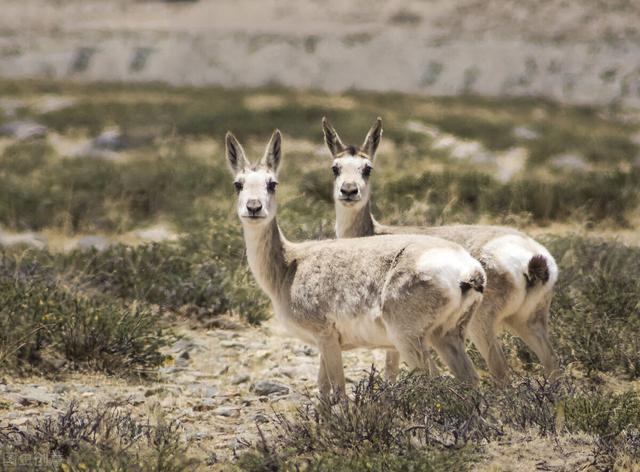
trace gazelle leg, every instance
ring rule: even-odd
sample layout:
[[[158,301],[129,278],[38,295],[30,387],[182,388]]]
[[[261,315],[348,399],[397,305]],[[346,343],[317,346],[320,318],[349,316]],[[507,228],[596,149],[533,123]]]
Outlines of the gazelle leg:
[[[319,386],[321,394],[331,389],[336,396],[342,397],[346,396],[346,386],[342,362],[342,353],[338,335],[334,330],[332,332],[320,337],[318,346],[321,354],[321,364],[319,374]]]
[[[505,320],[507,325],[516,335],[520,337],[535,354],[543,365],[546,374],[552,379],[560,373],[558,360],[549,338],[548,323],[550,303],[551,303],[551,292],[535,308],[532,312],[527,314],[519,313]]]
[[[477,385],[480,380],[471,361],[466,352],[464,336],[458,329],[456,329],[444,334],[435,334],[430,337],[431,342],[435,349],[449,368],[455,377],[472,385]]]
[[[387,381],[392,383],[396,381],[399,370],[400,356],[399,352],[394,349],[390,349],[386,351],[385,366],[385,378]]]
[[[470,339],[483,357],[492,376],[500,383],[506,383],[508,380],[508,366],[506,358],[502,350],[495,325],[493,314],[482,311],[485,305],[481,305],[477,313],[470,321],[467,333],[468,338]]]

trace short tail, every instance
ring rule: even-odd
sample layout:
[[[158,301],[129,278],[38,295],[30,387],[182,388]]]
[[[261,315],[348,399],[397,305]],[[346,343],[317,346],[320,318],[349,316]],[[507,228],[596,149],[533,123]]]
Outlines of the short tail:
[[[524,275],[527,282],[527,287],[529,288],[535,286],[537,282],[541,282],[542,285],[549,281],[550,274],[547,261],[543,255],[535,255],[530,260],[528,264],[527,271]]]
[[[463,294],[467,293],[470,289],[474,289],[476,291],[480,293],[484,293],[485,283],[486,283],[484,274],[480,271],[476,271],[469,279],[465,281],[461,281],[459,286]]]

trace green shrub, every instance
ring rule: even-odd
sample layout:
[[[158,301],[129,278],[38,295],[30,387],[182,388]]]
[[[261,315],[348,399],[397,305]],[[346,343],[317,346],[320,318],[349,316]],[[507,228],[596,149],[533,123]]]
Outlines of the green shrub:
[[[47,373],[58,372],[64,365],[68,368],[86,366],[112,373],[132,374],[145,372],[156,367],[164,361],[164,356],[158,351],[172,339],[159,323],[158,315],[145,306],[134,303],[124,305],[102,297],[88,297],[65,287],[52,271],[33,261],[22,262],[4,253],[0,265],[0,359],[3,370],[12,370],[20,372],[35,370]]]
[[[129,302],[138,301],[159,305],[175,311],[185,306],[195,307],[202,315],[217,315],[229,312],[240,316],[251,323],[258,323],[267,318],[269,302],[256,285],[244,257],[244,243],[237,224],[221,222],[211,226],[209,230],[200,230],[182,238],[176,242],[154,243],[132,247],[121,245],[113,246],[103,251],[92,250],[86,251],[78,250],[68,254],[55,256],[52,261],[59,271],[72,274],[81,283],[90,285],[93,289]]]
[[[577,237],[549,238],[543,240],[559,262],[560,275],[552,307],[551,327],[555,342],[566,362],[579,361],[589,375],[596,372],[621,373],[635,379],[640,376],[640,340],[637,335],[640,329],[640,248],[628,247],[620,243]]]
[[[119,405],[103,405],[93,408],[81,410],[77,404],[71,403],[66,410],[51,417],[42,418],[25,427],[7,426],[0,428],[0,457],[4,458],[1,470],[26,470],[17,463],[12,463],[11,458],[30,459],[24,466],[39,467],[48,470],[76,471],[81,470],[145,471],[157,470],[178,472],[193,470],[197,463],[188,453],[187,447],[182,438],[181,429],[178,423],[160,418],[155,424],[136,418],[131,410]]]
[[[640,174],[636,172],[593,173],[568,177],[557,182],[545,182],[534,178],[501,183],[489,175],[475,172],[446,172],[439,173],[427,172],[419,176],[405,176],[385,184],[375,194],[375,206],[385,218],[390,216],[402,224],[406,214],[418,201],[428,204],[426,214],[422,215],[423,220],[412,223],[423,224],[442,223],[444,217],[456,221],[475,222],[485,214],[499,219],[511,214],[526,214],[539,223],[576,218],[598,222],[604,221],[618,225],[627,225],[627,214],[638,206],[640,182]],[[327,199],[311,186],[311,191],[320,198]]]
[[[123,231],[169,216],[177,223],[189,224],[198,208],[194,203],[203,198],[214,201],[221,193],[230,188],[229,178],[224,168],[183,154],[178,150],[173,158],[156,158],[152,162],[144,158],[136,158],[121,163],[95,158],[54,159],[44,155],[53,151],[40,144],[17,144],[5,150],[2,158],[8,165],[0,174],[0,223],[17,230],[57,227],[73,233],[84,231]]]

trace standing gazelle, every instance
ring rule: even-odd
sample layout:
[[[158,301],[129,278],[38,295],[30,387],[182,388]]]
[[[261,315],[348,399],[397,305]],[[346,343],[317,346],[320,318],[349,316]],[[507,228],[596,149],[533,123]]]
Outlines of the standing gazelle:
[[[249,265],[258,283],[270,298],[276,315],[295,336],[318,346],[321,358],[318,382],[321,394],[326,396],[332,388],[337,395],[344,395],[345,387],[341,351],[359,347],[397,349],[404,357],[410,367],[428,371],[428,346],[432,346],[458,378],[474,384],[478,381],[477,374],[464,349],[465,329],[481,301],[485,278],[482,266],[459,245],[435,237],[381,236],[368,238],[294,243],[285,239],[276,221],[276,201],[277,173],[281,157],[281,133],[275,130],[262,159],[253,165],[248,161],[241,146],[231,133],[226,135],[226,155],[233,173],[237,197],[237,212],[242,224]]]
[[[345,146],[334,128],[323,118],[324,137],[333,159],[335,213],[337,238],[350,238],[375,235],[396,234],[428,235],[443,238],[460,244],[482,263],[487,275],[487,287],[477,314],[470,322],[468,335],[486,361],[490,371],[498,381],[506,381],[507,363],[497,336],[501,327],[505,326],[524,341],[540,359],[548,375],[552,375],[558,368],[557,360],[548,336],[549,309],[558,271],[554,259],[544,247],[529,237],[513,229],[495,226],[463,225],[432,227],[409,227],[380,225],[372,216],[370,210],[370,175],[382,134],[382,121],[379,117],[366,136],[363,147]],[[389,351],[387,355],[387,365],[391,378],[398,362],[397,353]]]

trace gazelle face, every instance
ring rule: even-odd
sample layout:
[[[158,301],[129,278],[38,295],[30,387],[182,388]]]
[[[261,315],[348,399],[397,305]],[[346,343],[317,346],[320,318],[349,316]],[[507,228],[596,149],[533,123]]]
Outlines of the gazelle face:
[[[373,168],[373,163],[365,154],[359,153],[353,156],[346,151],[344,156],[339,155],[333,159],[332,169],[334,176],[334,192],[333,190],[334,201],[348,207],[357,207],[367,202],[370,196],[369,185],[369,177]]]
[[[374,158],[381,139],[382,131],[382,121],[379,117],[367,134],[363,144],[360,148],[353,146],[345,146],[334,128],[323,117],[323,130],[326,144],[333,156],[332,169],[334,176],[334,185],[333,194],[336,205],[358,209],[363,207],[368,201],[370,197],[370,183],[369,178],[372,171]]]
[[[277,206],[275,194],[277,185],[277,173],[281,156],[281,133],[276,129],[270,140],[264,155],[258,163],[253,165],[248,161],[241,145],[231,133],[227,133],[226,140],[226,153],[229,164],[234,177],[234,186],[237,193],[237,213],[243,224],[259,225],[268,223],[275,217]]]
[[[252,224],[257,224],[270,221],[276,213],[277,208],[277,204],[275,196],[277,182],[275,174],[266,168],[258,168],[240,171],[235,177],[234,184],[237,194],[237,211],[238,215],[242,221]]]

